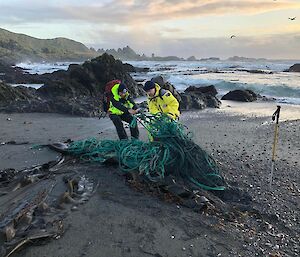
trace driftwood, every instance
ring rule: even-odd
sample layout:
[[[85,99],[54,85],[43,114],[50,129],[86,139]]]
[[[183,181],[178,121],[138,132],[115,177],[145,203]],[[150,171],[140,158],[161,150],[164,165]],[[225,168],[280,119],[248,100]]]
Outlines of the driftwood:
[[[7,257],[11,256],[17,251],[29,244],[48,238],[59,238],[64,232],[63,220],[66,215],[66,210],[70,210],[74,207],[85,202],[93,195],[98,184],[88,177],[82,171],[81,173],[69,167],[76,161],[74,159],[62,157],[60,160],[18,171],[12,169],[0,171],[1,176],[0,185],[0,232],[2,232],[2,237],[0,234],[0,244],[2,247],[0,250],[0,257]]]

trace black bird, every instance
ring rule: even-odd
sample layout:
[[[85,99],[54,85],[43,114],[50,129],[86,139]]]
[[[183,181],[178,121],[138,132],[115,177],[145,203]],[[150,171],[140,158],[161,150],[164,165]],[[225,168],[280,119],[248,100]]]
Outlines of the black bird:
[[[292,21],[296,19],[296,17],[289,17],[288,19]]]
[[[231,35],[230,39],[231,37],[231,39],[237,36],[233,35]]]

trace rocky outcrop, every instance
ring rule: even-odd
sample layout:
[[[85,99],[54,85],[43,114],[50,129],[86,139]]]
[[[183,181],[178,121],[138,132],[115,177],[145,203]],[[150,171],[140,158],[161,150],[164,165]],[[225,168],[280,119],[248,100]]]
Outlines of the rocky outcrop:
[[[212,85],[209,86],[200,87],[192,86],[188,87],[185,91],[185,93],[204,94],[214,96],[218,95],[217,94],[217,91],[215,87]]]
[[[273,73],[272,71],[260,70],[255,69],[255,70],[240,69],[237,69],[237,71],[248,72],[248,73],[259,74],[273,74]]]
[[[0,103],[4,104],[8,104],[14,101],[19,101],[28,99],[32,99],[36,97],[36,90],[32,88],[28,88],[23,86],[13,87],[9,86],[2,82],[0,82]]]
[[[199,87],[191,86],[187,88],[184,92],[180,94],[182,99],[181,106],[181,110],[203,109],[207,107],[215,108],[219,108],[221,104],[221,101],[216,97],[217,93],[217,92],[216,88],[212,85],[211,86]]]
[[[145,68],[147,67],[143,68],[135,67],[127,63],[124,63],[123,66],[126,71],[131,72],[149,72],[150,68]]]
[[[115,79],[119,79],[126,84],[131,95],[135,97],[143,94],[142,90],[128,73],[128,65],[124,66],[121,61],[115,60],[113,56],[104,53],[102,56],[95,58],[80,65],[74,64],[69,66],[68,71],[57,71],[50,74],[36,75],[45,85],[36,90],[31,88],[19,87],[13,88],[2,83],[0,90],[0,110],[11,112],[52,112],[86,116],[95,116],[102,104],[101,100],[104,92],[105,84],[109,81]]]
[[[234,90],[229,92],[220,99],[223,100],[229,100],[245,102],[252,102],[257,100],[258,96],[257,94],[250,90]]]
[[[298,63],[293,65],[287,70],[285,71],[289,72],[300,72],[300,63]]]
[[[11,83],[23,83],[24,81],[24,73],[25,71],[20,68],[15,68],[10,66],[12,65],[9,65],[3,62],[0,62],[0,80],[4,82]]]
[[[141,55],[135,52],[131,47],[127,46],[126,47],[115,49],[98,49],[97,51],[98,55],[106,53],[110,55],[114,56],[114,58],[119,59],[125,61],[183,61],[186,59],[175,56],[165,56],[167,57],[156,56],[152,53],[151,57],[147,56],[144,54]]]

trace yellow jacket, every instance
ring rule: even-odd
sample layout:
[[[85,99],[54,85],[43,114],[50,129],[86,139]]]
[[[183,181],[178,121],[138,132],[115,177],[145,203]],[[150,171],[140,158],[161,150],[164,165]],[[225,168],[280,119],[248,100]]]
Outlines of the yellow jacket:
[[[151,114],[164,113],[171,117],[173,119],[178,119],[180,114],[179,109],[179,103],[169,90],[161,89],[159,85],[155,82],[155,87],[156,91],[154,96],[148,98],[148,105],[149,111]]]

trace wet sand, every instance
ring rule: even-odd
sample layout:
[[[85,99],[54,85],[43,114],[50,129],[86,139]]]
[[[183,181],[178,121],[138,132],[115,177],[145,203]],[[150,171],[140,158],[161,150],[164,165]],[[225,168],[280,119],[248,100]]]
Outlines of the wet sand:
[[[300,120],[287,120],[280,123],[276,165],[272,190],[268,190],[268,179],[274,131],[274,126],[270,117],[276,107],[267,106],[271,111],[270,116],[260,116],[256,113],[247,116],[239,114],[233,107],[227,107],[223,101],[226,108],[218,110],[208,109],[201,111],[183,113],[181,120],[194,135],[194,140],[207,151],[212,154],[219,164],[225,178],[249,193],[253,198],[255,208],[261,212],[260,218],[247,213],[247,218],[243,222],[212,216],[205,213],[198,213],[188,208],[164,201],[156,197],[136,190],[128,185],[124,177],[120,175],[116,168],[108,168],[82,164],[76,167],[99,180],[98,190],[92,198],[75,212],[70,212],[64,220],[66,232],[60,239],[50,241],[43,245],[28,246],[14,256],[101,256],[157,256],[272,256],[297,256],[300,251],[298,239],[300,234],[299,210],[300,154]],[[31,147],[37,144],[47,144],[51,142],[83,139],[89,137],[98,137],[102,139],[116,139],[116,133],[109,119],[82,118],[51,114],[0,114],[0,143],[12,141],[19,143],[30,142],[22,145],[5,144],[0,146],[0,170],[7,168],[19,169],[57,159],[59,155],[46,148]],[[141,129],[141,137],[146,141],[146,133]]]
[[[280,119],[282,121],[291,120],[295,120],[300,119],[300,105],[294,105],[282,103],[276,103],[272,101],[242,102],[238,102],[227,100],[223,100],[220,110],[226,112],[224,113],[241,114],[246,115],[252,117],[270,117],[276,110],[278,105],[281,106]]]

